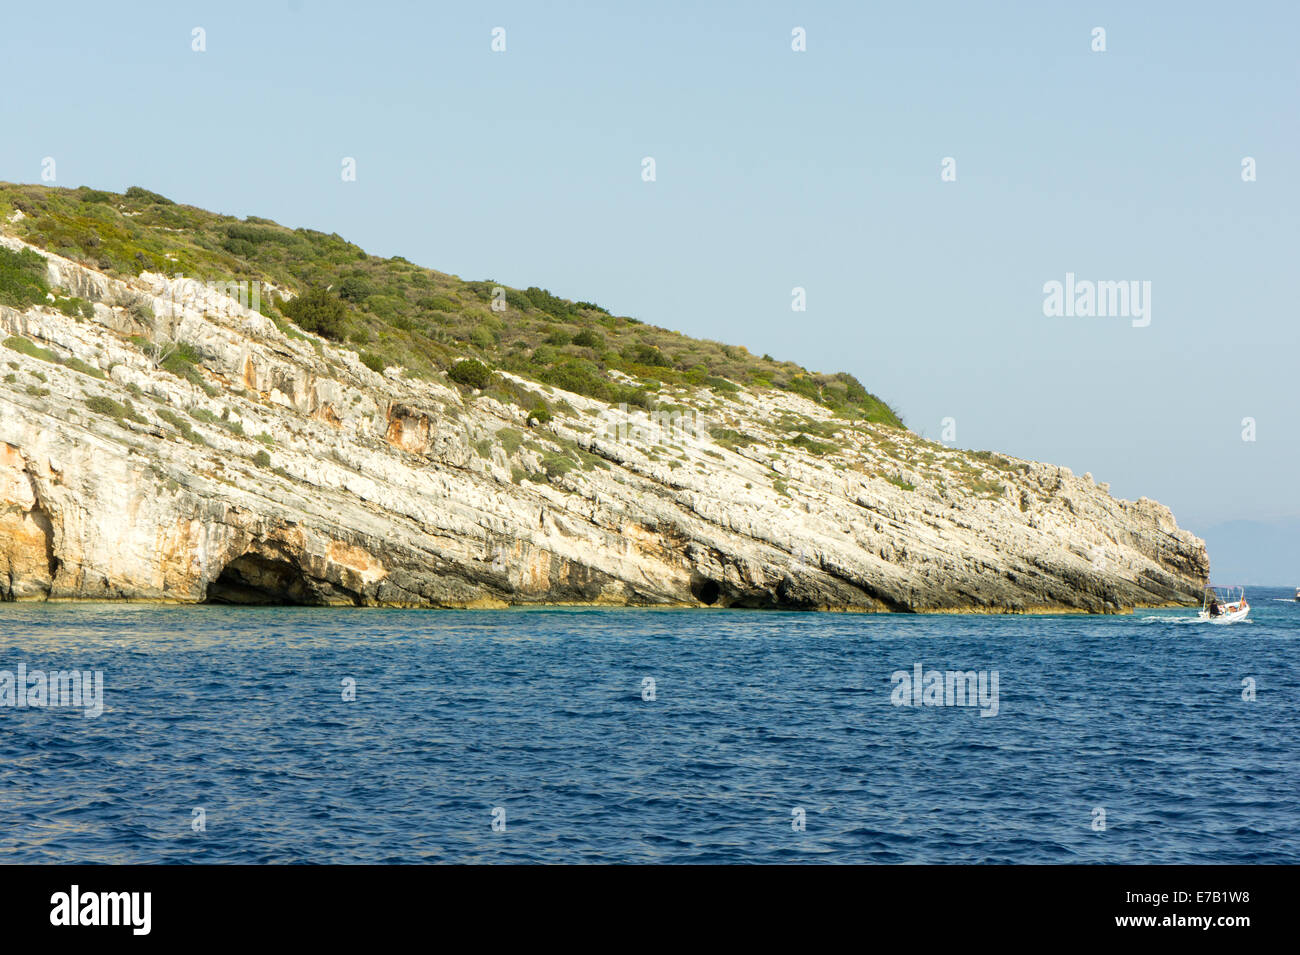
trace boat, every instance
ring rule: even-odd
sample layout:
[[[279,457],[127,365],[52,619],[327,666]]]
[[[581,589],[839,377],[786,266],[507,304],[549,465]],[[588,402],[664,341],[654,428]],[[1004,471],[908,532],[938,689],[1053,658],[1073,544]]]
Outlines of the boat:
[[[1206,588],[1202,608],[1198,613],[1198,618],[1215,624],[1229,624],[1244,620],[1249,613],[1250,607],[1244,595],[1244,587],[1235,586],[1211,586]]]
[[[1296,591],[1295,600],[1300,603],[1300,587],[1297,587]]]

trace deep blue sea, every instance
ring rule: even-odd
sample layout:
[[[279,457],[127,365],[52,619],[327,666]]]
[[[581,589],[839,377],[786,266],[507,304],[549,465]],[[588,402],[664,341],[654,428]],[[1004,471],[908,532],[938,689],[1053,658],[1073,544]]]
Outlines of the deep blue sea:
[[[1193,610],[1138,611],[1130,616],[949,616],[626,610],[401,611],[67,604],[0,604],[0,671],[101,670],[103,714],[68,707],[0,706],[0,862],[209,863],[377,862],[1300,863],[1300,608],[1290,591],[1253,588],[1251,622],[1224,627],[1195,623]],[[998,672],[997,714],[968,706],[895,706],[895,672],[911,673],[926,670]]]

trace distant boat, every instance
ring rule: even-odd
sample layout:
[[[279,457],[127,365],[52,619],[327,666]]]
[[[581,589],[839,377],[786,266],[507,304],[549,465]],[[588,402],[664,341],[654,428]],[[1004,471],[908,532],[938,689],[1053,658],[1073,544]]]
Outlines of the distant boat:
[[[1229,624],[1244,620],[1249,613],[1250,607],[1244,596],[1244,588],[1240,586],[1212,586],[1206,588],[1202,608],[1198,613],[1199,618],[1215,624]],[[1297,599],[1300,599],[1300,589],[1297,589]]]
[[[1295,599],[1298,602],[1300,602],[1300,588],[1299,586],[1296,590],[1296,594]]]

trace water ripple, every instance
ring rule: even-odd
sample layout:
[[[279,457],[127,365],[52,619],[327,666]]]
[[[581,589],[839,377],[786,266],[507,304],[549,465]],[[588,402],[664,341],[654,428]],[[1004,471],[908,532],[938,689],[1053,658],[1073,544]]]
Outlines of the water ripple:
[[[1068,863],[1299,862],[1300,673],[1294,661],[1300,606],[1261,595],[1252,627],[1186,627],[1187,611],[1149,611],[1128,617],[909,617],[617,610],[450,612],[148,607],[125,604],[0,606],[0,669],[97,669],[105,672],[104,714],[90,720],[72,709],[0,707],[0,862],[689,862]],[[920,662],[928,669],[998,670],[999,713],[983,718],[977,708],[893,706],[891,674]],[[1257,699],[1242,699],[1245,678],[1256,681]],[[505,809],[506,831],[491,828],[497,807]],[[654,701],[642,699],[646,677],[654,679]]]

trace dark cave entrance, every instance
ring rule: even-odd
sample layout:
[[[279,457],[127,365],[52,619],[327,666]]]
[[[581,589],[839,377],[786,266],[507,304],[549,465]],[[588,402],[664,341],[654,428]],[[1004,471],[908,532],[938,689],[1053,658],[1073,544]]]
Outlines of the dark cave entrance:
[[[205,602],[241,605],[318,605],[324,602],[306,576],[297,565],[287,560],[269,558],[256,554],[246,553],[227,564],[217,579],[209,583]]]
[[[693,596],[702,603],[710,606],[717,603],[721,595],[721,588],[717,581],[711,579],[697,572],[691,576],[690,589]]]

